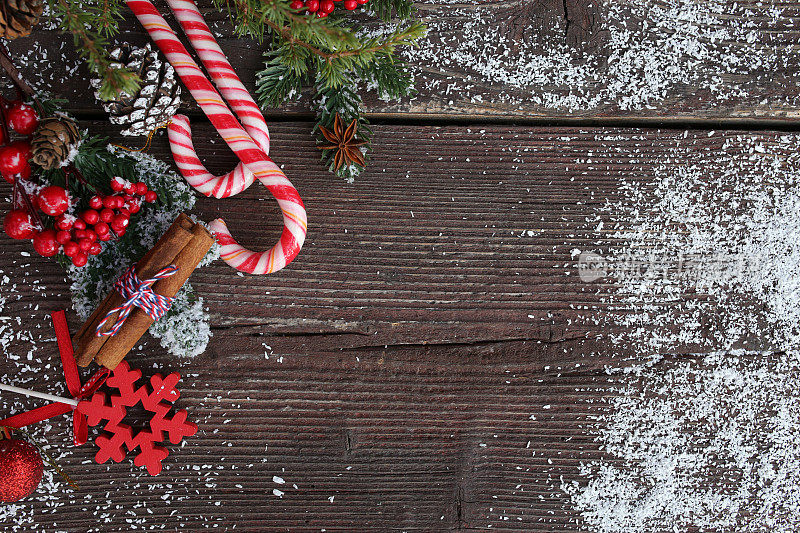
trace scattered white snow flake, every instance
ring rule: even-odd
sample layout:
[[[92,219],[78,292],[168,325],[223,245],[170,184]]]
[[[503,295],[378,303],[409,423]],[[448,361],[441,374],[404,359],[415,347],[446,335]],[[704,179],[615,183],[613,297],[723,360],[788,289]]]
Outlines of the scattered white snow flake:
[[[759,531],[794,532],[800,515],[800,394],[796,385],[800,372],[800,246],[796,231],[800,224],[800,159],[800,136],[697,134],[664,152],[648,179],[631,179],[623,184],[620,197],[602,211],[613,222],[615,246],[601,257],[614,287],[605,304],[624,312],[610,320],[627,332],[615,341],[635,347],[640,361],[650,359],[650,366],[634,365],[615,375],[621,384],[598,425],[598,441],[607,458],[584,465],[582,479],[562,483],[589,530],[605,533],[672,530]],[[692,353],[694,349],[713,353],[695,358],[665,358],[664,353]],[[707,152],[693,146],[702,136],[717,144]]]
[[[429,93],[441,95],[441,105],[451,108],[455,105],[446,95],[461,94],[464,106],[484,102],[522,107],[533,105],[568,111],[595,109],[609,104],[622,110],[639,110],[682,94],[682,88],[691,87],[693,94],[709,107],[735,99],[763,105],[753,87],[772,79],[775,72],[787,73],[796,86],[798,65],[791,53],[775,53],[784,45],[771,27],[797,28],[797,21],[779,7],[769,8],[747,2],[685,0],[604,2],[593,23],[608,37],[596,50],[577,50],[558,34],[551,25],[564,25],[563,12],[559,16],[534,7],[510,8],[499,2],[460,3],[448,7],[449,16],[439,16],[440,0],[421,3],[424,11],[431,5],[428,36],[420,46],[403,50],[404,57],[419,69],[415,72],[418,86],[424,86]],[[773,92],[767,101],[786,106],[796,105],[797,96],[787,91]],[[541,32],[540,39],[526,39],[527,33]],[[525,9],[536,10],[536,15],[525,14]]]
[[[665,361],[643,371],[611,402],[612,409],[602,420],[600,439],[608,459],[585,465],[583,472],[589,483],[572,482],[561,487],[571,495],[573,503],[593,531],[608,533],[639,531],[689,530],[754,532],[769,531],[788,533],[796,531],[800,507],[800,390],[796,385],[800,376],[798,353],[773,356],[758,354],[714,354],[698,360]]]

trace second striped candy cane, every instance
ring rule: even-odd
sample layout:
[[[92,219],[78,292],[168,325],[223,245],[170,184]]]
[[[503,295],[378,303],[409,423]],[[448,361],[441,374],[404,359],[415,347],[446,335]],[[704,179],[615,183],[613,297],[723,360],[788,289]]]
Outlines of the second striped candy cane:
[[[259,108],[239,79],[225,55],[220,48],[194,2],[186,0],[168,0],[168,4],[173,12],[215,85],[242,123],[245,129],[264,152],[268,154],[270,139],[267,125]],[[191,130],[188,117],[176,115],[168,127],[168,134],[174,159],[181,173],[193,187],[206,196],[224,198],[238,194],[251,185],[255,177],[243,163],[239,163],[233,171],[221,176],[215,176],[206,170],[196,153],[191,138]]]
[[[267,154],[264,148],[268,148],[268,135],[264,124],[265,139],[260,137],[261,145],[242,127],[237,116],[232,113],[225,102],[152,3],[148,0],[126,0],[127,4],[172,65],[195,100],[228,145],[254,177],[267,187],[278,202],[283,213],[284,227],[280,240],[271,250],[259,253],[245,249],[236,242],[221,219],[214,220],[210,226],[222,248],[221,256],[228,264],[241,271],[256,274],[270,273],[285,267],[299,252],[305,240],[307,222],[305,208],[296,190],[280,169]],[[258,129],[258,122],[245,112],[253,108],[233,95],[239,90],[235,83],[226,85],[221,78],[218,82],[234,106],[248,120],[242,119],[252,133]],[[210,53],[216,51],[208,46],[208,40],[199,38],[207,32],[207,27],[188,20],[188,10],[179,16],[185,18],[184,27],[198,29],[198,33],[190,36],[194,47],[204,49],[209,62],[214,63]],[[177,145],[171,137],[171,147],[180,154],[195,153],[191,144]],[[226,59],[220,66],[236,77]],[[190,2],[174,2],[178,10],[185,9]],[[242,183],[230,183],[230,191],[236,190]],[[245,175],[231,177],[231,179],[246,180]],[[180,126],[185,116],[177,120]],[[209,31],[207,37],[214,41]]]

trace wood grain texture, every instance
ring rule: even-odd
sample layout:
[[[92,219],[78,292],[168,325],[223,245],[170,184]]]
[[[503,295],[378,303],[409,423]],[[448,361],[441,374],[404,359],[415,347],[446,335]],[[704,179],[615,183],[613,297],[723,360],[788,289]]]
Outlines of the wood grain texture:
[[[527,0],[520,2],[488,0],[462,4],[432,0],[418,3],[419,16],[429,23],[429,36],[408,57],[417,77],[418,97],[400,102],[386,102],[369,93],[365,100],[367,111],[374,116],[391,116],[592,119],[658,119],[663,121],[694,119],[767,119],[789,122],[797,118],[799,59],[795,49],[800,32],[800,5],[796,2],[681,2],[633,0]],[[25,65],[23,72],[34,82],[48,88],[55,83],[77,112],[99,112],[86,81],[88,74],[76,56],[69,37],[41,29],[30,38],[14,40],[10,48]],[[210,1],[202,1],[203,9],[221,44],[247,86],[252,88],[265,46],[248,39],[236,39],[224,14],[212,9]],[[149,41],[131,15],[126,17],[119,40],[141,45]],[[272,116],[307,114],[313,111],[308,96],[268,113]]]
[[[620,180],[652,184],[655,169],[712,164],[723,154],[745,158],[749,139],[759,139],[775,153],[775,133],[701,132],[481,126],[376,126],[372,169],[350,186],[320,169],[308,123],[272,123],[273,155],[299,190],[309,211],[309,237],[298,259],[286,269],[268,277],[240,276],[220,262],[196,271],[191,280],[211,310],[214,336],[206,353],[188,362],[168,357],[153,340],[127,359],[146,374],[178,370],[185,376],[179,407],[187,408],[201,430],[181,448],[173,447],[166,470],[156,479],[137,471],[129,460],[110,466],[92,464],[93,446],[78,448],[60,462],[82,486],[74,495],[59,495],[60,508],[35,503],[33,529],[121,531],[145,527],[193,530],[216,527],[248,531],[435,531],[446,530],[579,531],[583,529],[560,485],[579,478],[579,463],[601,457],[594,425],[615,380],[604,368],[629,364],[637,347],[611,341],[631,332],[613,318],[636,309],[612,309],[605,301],[617,288],[610,282],[583,283],[578,277],[572,249],[608,250],[616,246],[612,232],[596,231],[601,206],[618,201]],[[20,278],[5,313],[19,313],[42,339],[36,355],[44,371],[25,387],[62,392],[58,366],[43,367],[57,356],[45,313],[68,304],[68,287],[57,267],[47,259],[19,257],[29,245],[4,239],[0,252],[0,270]],[[237,238],[251,247],[267,247],[280,233],[280,216],[265,190],[257,184],[233,200],[199,200],[196,213],[205,220],[223,215]],[[227,170],[235,160],[218,142],[197,143],[213,170]],[[67,419],[53,421],[49,441],[68,446]],[[197,138],[215,139],[207,123],[194,125]],[[24,355],[29,343],[18,340],[9,349]],[[160,135],[152,153],[168,158]],[[703,348],[675,346],[676,355]],[[98,133],[108,126],[85,123]],[[48,288],[35,290],[32,279]]]

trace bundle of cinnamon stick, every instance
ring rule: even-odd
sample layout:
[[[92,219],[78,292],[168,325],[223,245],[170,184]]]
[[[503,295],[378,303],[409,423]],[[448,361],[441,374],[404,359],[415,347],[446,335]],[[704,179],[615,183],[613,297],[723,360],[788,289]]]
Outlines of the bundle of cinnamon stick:
[[[151,288],[155,293],[172,298],[186,281],[213,244],[214,238],[202,225],[195,223],[184,214],[181,214],[150,251],[137,262],[134,270],[141,281],[152,277],[163,268],[170,265],[178,266],[178,271],[173,275],[157,281]],[[75,354],[79,366],[87,366],[92,360],[112,370],[119,364],[153,323],[153,319],[145,312],[137,307],[132,311],[115,336],[98,336],[96,331],[99,324],[111,310],[123,304],[124,300],[116,290],[112,290],[83,325],[74,339],[77,346]],[[100,331],[108,331],[117,320],[117,312],[103,326]]]

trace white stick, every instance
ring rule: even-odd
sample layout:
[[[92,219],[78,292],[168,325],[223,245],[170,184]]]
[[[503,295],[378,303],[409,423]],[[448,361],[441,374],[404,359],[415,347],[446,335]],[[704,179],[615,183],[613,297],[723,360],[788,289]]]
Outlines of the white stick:
[[[71,405],[75,407],[79,404],[78,400],[59,397],[51,394],[34,391],[0,383],[0,390],[5,390],[11,392],[44,399],[47,400]]]

